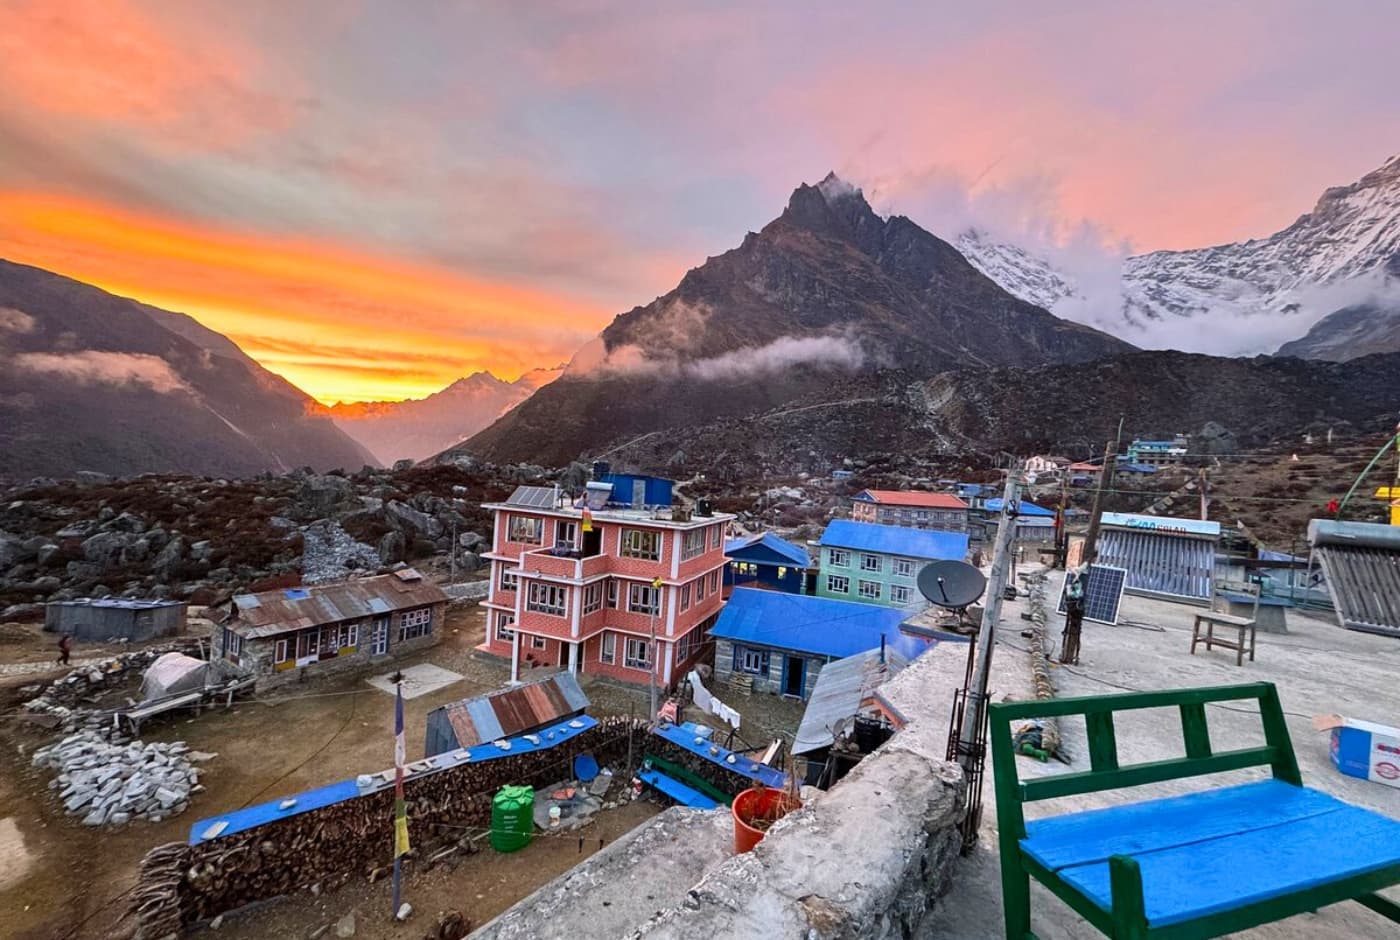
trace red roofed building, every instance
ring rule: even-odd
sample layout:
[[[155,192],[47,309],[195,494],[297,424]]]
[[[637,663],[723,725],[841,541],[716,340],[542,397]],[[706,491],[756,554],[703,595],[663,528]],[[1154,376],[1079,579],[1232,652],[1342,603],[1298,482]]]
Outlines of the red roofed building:
[[[910,528],[957,532],[966,532],[968,522],[968,505],[961,499],[951,494],[943,493],[867,489],[862,491],[853,498],[852,521],[902,526]]]

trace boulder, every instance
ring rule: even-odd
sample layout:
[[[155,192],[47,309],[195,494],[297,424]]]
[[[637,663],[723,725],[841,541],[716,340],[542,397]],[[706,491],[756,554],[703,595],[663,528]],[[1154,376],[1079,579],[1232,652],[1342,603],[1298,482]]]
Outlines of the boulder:
[[[348,503],[353,503],[356,498],[355,486],[351,481],[343,477],[332,475],[312,475],[307,478],[298,489],[294,497],[294,502],[303,515],[316,517],[332,515]]]
[[[138,515],[127,511],[115,516],[107,525],[108,529],[134,534],[139,534],[145,532],[146,528],[145,520]]]
[[[82,541],[83,556],[86,561],[102,570],[110,569],[122,563],[126,551],[132,539],[125,533],[114,531],[101,531]]]
[[[23,603],[6,606],[0,613],[0,622],[31,622],[43,619],[45,610],[44,605],[36,603]]]
[[[405,471],[411,469],[414,465],[414,461],[411,459],[401,459],[394,462],[392,469],[396,472]]]
[[[438,520],[424,512],[415,509],[397,500],[390,500],[384,507],[385,515],[389,523],[407,536],[417,536],[431,540],[439,538],[443,533],[443,526]]]
[[[468,551],[475,551],[480,546],[487,544],[487,539],[479,533],[472,531],[460,533],[458,537],[458,543],[461,548]]]
[[[403,534],[396,530],[392,530],[381,537],[377,547],[381,562],[386,565],[394,564],[404,560],[406,544]]]
[[[157,554],[151,564],[151,569],[154,575],[164,581],[172,580],[175,569],[183,559],[185,548],[184,538],[177,536],[170,539]]]
[[[36,552],[36,561],[42,567],[50,567],[62,561],[62,551],[59,545],[51,543],[47,543]]]

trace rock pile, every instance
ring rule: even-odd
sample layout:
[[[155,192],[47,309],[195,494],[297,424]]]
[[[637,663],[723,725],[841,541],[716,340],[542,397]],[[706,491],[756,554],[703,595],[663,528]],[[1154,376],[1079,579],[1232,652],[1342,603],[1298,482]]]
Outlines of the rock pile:
[[[61,722],[64,731],[75,731],[82,727],[97,728],[105,726],[109,720],[103,714],[82,706],[83,699],[92,699],[98,693],[139,676],[148,665],[165,653],[175,651],[198,656],[199,652],[198,641],[186,641],[121,654],[99,662],[73,669],[64,677],[48,684],[23,687],[20,692],[35,695],[21,706],[30,713],[53,716]]]
[[[304,584],[316,584],[344,580],[353,571],[375,570],[380,566],[380,557],[375,548],[356,541],[339,523],[329,519],[322,519],[306,527],[303,541],[302,579]]]
[[[50,784],[70,815],[81,815],[86,826],[122,825],[137,817],[156,821],[185,811],[192,795],[203,790],[190,757],[206,758],[213,755],[191,754],[186,744],[111,740],[98,730],[86,729],[36,751],[32,760],[34,766],[58,770],[58,774]]]

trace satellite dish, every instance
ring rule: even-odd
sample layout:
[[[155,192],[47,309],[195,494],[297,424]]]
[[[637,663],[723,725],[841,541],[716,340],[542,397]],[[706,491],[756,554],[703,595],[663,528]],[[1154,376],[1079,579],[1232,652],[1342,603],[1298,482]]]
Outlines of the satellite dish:
[[[945,560],[930,563],[921,570],[916,583],[924,597],[936,606],[958,610],[964,609],[981,598],[986,588],[986,578],[977,568],[963,561]]]

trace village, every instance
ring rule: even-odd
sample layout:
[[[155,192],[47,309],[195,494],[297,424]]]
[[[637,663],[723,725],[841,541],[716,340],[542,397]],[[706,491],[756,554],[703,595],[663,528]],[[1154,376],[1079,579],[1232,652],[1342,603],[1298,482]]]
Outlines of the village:
[[[1372,756],[1400,743],[1400,479],[1362,478],[1331,505],[1310,490],[1251,489],[1248,481],[1313,463],[1350,470],[1379,442],[1357,442],[1340,458],[1311,438],[1299,454],[1205,455],[1185,435],[1135,438],[1092,459],[1038,454],[960,472],[953,463],[916,476],[849,464],[740,486],[713,471],[674,480],[609,466],[366,470],[361,477],[302,475],[267,497],[211,481],[179,511],[226,502],[228,536],[196,540],[160,520],[161,505],[118,480],[90,480],[76,498],[93,520],[67,518],[46,483],[13,492],[4,527],[34,533],[5,542],[7,596],[0,673],[6,709],[0,795],[0,898],[8,937],[397,937],[740,936],[768,926],[839,922],[820,936],[1006,937],[1024,913],[1040,937],[1086,937],[1116,915],[1121,892],[1056,878],[1057,865],[1034,858],[1035,890],[1017,896],[1012,871],[1023,794],[1058,771],[1157,785],[1159,797],[1185,799],[1191,774],[1264,767],[1333,803],[1298,816],[1335,812],[1378,841],[1400,834],[1397,762]],[[1382,937],[1400,910],[1382,895],[1400,863],[1381,852],[1337,876],[1338,893],[1307,896],[1326,860],[1295,884],[1285,863],[1240,889],[1256,906],[1230,923],[1256,937]],[[1079,696],[1160,692],[1173,715],[1072,711]],[[1167,911],[1144,862],[1147,917],[1227,917],[1238,899],[1214,895]],[[1069,809],[1111,811],[1129,798],[1085,784],[1062,785]],[[997,708],[1050,707],[1007,726]]]

